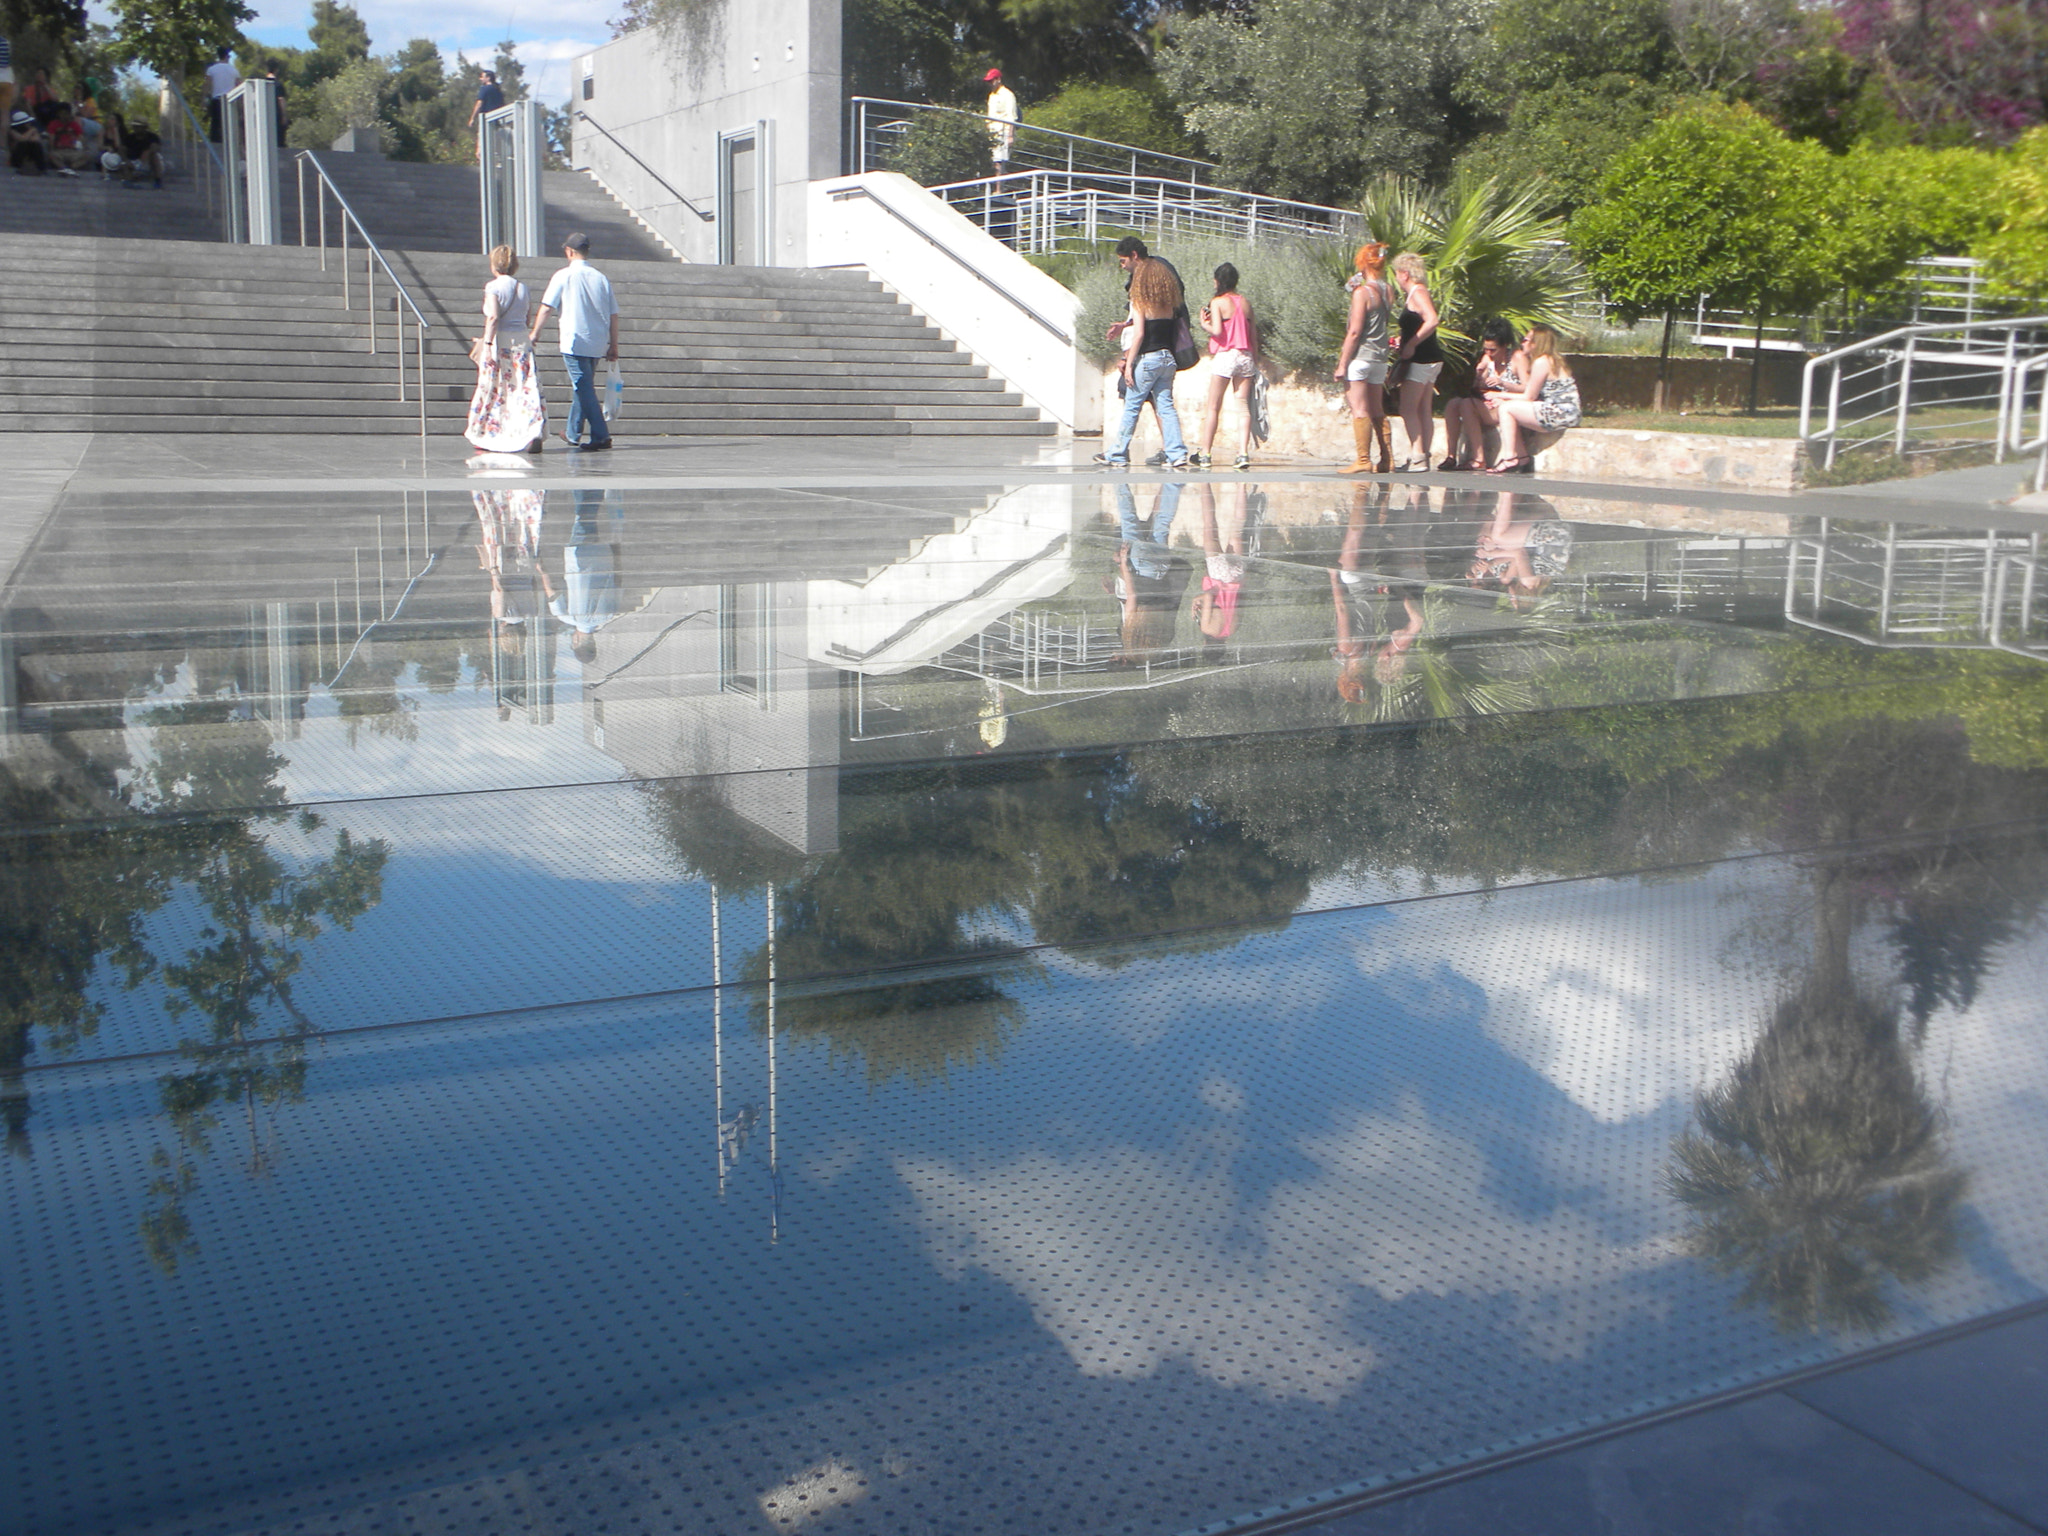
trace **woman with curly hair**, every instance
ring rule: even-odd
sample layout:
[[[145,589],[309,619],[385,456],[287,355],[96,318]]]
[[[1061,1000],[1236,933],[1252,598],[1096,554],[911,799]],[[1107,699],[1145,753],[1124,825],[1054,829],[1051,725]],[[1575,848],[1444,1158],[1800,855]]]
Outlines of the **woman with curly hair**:
[[[1168,468],[1187,469],[1188,457],[1172,393],[1177,372],[1174,351],[1184,297],[1181,284],[1170,265],[1149,255],[1134,264],[1129,291],[1130,309],[1121,372],[1125,387],[1122,416],[1114,443],[1094,461],[1112,467],[1127,467],[1129,446],[1145,401],[1151,400],[1159,418]]]

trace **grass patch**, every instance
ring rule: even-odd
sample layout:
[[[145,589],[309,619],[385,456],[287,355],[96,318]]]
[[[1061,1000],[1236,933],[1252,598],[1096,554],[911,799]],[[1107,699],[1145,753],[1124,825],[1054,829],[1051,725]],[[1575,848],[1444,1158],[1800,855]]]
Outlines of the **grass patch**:
[[[1657,412],[1644,409],[1595,409],[1584,412],[1584,426],[1615,430],[1670,432],[1768,438],[1796,438],[1799,434],[1798,407],[1763,407],[1754,415],[1734,410],[1705,409],[1681,412]]]

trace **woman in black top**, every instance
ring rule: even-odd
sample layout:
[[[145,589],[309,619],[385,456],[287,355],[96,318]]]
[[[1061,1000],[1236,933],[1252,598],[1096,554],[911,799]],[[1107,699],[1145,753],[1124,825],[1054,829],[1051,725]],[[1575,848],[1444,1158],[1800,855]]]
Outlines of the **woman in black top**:
[[[1439,316],[1426,284],[1426,261],[1419,253],[1407,252],[1397,257],[1392,267],[1403,299],[1397,359],[1407,364],[1400,391],[1400,410],[1408,440],[1405,457],[1393,467],[1397,470],[1429,470],[1434,432],[1433,402],[1435,385],[1445,358],[1437,335]]]

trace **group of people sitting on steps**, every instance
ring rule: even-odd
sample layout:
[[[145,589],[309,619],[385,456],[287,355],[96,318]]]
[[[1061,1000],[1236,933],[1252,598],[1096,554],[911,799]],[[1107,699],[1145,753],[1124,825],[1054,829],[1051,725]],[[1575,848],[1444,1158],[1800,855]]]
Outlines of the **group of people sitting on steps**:
[[[89,88],[74,102],[52,88],[47,70],[37,69],[32,80],[0,110],[4,118],[9,166],[18,174],[75,177],[82,171],[97,170],[103,178],[139,188],[144,178],[161,189],[164,170],[160,138],[154,130],[127,123],[119,111],[109,110],[103,116]]]
[[[1485,321],[1470,388],[1445,406],[1445,456],[1433,465],[1435,395],[1447,358],[1438,336],[1439,314],[1428,288],[1426,259],[1413,251],[1388,260],[1389,246],[1375,240],[1360,247],[1355,255],[1346,332],[1335,370],[1349,405],[1355,453],[1346,473],[1466,470],[1498,475],[1534,472],[1535,456],[1582,420],[1578,386],[1552,327],[1538,324],[1519,338],[1509,321]],[[1196,361],[1183,285],[1174,267],[1131,236],[1115,248],[1129,297],[1128,314],[1108,332],[1122,347],[1119,374],[1122,416],[1098,464],[1123,467],[1144,405],[1151,403],[1159,422],[1164,448],[1153,461],[1173,469],[1208,468],[1225,396],[1233,393],[1244,407],[1245,432],[1235,466],[1247,469],[1254,440],[1254,384],[1262,370],[1257,318],[1231,263],[1215,268],[1213,295],[1200,314],[1209,338],[1209,381],[1198,447],[1186,444],[1172,393],[1175,377]],[[1393,453],[1393,416],[1403,423],[1406,448],[1398,462]]]

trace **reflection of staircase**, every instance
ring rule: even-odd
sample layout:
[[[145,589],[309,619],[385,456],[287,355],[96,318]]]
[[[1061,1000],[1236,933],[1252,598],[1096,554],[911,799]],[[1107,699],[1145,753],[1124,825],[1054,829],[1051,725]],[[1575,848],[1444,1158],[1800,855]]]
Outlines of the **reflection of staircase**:
[[[369,353],[360,252],[354,257],[354,311],[343,309],[338,259],[323,273],[313,250],[0,234],[0,265],[36,278],[0,293],[0,348],[15,359],[49,359],[48,368],[16,368],[1,379],[0,431],[403,433],[418,431],[419,409],[411,357],[407,357],[408,399],[399,399],[389,284],[378,279],[380,353]],[[858,273],[602,260],[620,297],[630,413],[621,429],[633,436],[927,435],[1048,435],[1056,429],[914,312]],[[475,377],[466,357],[486,272],[475,256],[428,249],[390,257],[434,326],[426,352],[428,423],[436,435],[459,433]],[[558,359],[543,346],[544,378],[558,428],[567,388]],[[537,295],[557,262],[532,262],[522,271]],[[105,192],[139,206],[154,193]]]

